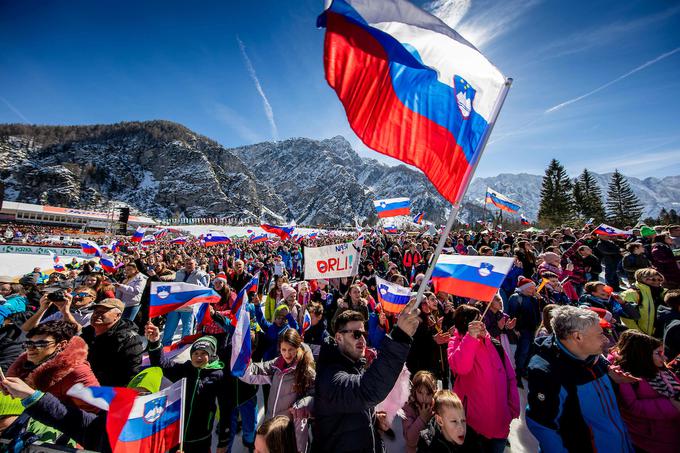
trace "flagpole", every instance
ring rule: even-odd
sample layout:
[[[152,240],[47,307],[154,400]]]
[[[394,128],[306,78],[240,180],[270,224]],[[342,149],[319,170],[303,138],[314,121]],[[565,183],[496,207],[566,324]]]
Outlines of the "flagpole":
[[[439,255],[440,256],[453,224],[458,214],[463,199],[482,156],[501,109],[506,99],[513,80],[512,78],[507,78],[503,88],[500,93],[490,117],[490,123],[480,144],[480,150],[477,160],[474,162],[472,171],[469,174],[467,181],[464,182],[464,187],[458,202],[453,204],[445,227],[442,233],[425,275],[419,288],[416,297],[416,307],[419,307],[421,301],[426,287],[430,280]],[[486,196],[485,198],[485,209],[486,207]]]
[[[186,378],[182,378],[182,391],[181,389],[182,396],[182,406],[180,412],[180,421],[179,442],[180,446],[178,451],[184,451],[183,447],[185,427],[184,426],[184,404],[186,404]]]

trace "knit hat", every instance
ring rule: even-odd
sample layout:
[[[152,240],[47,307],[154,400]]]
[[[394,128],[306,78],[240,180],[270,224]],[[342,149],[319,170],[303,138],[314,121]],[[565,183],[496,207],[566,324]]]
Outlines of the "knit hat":
[[[13,416],[22,414],[24,410],[20,399],[9,396],[8,395],[0,394],[0,416]]]
[[[283,296],[283,299],[287,299],[288,296],[292,294],[296,293],[296,291],[293,287],[288,284],[283,284],[281,288]]]
[[[277,306],[275,310],[274,317],[280,316],[279,315],[279,313],[284,310],[289,312],[289,308],[285,304],[281,304]]]
[[[646,226],[642,226],[640,230],[640,233],[642,237],[646,237],[653,236],[657,234],[655,230],[645,225]]]
[[[535,287],[535,282],[534,282],[530,279],[523,276],[518,277],[518,283],[517,288],[521,290],[527,289],[530,285],[534,285]]]
[[[208,335],[200,338],[193,343],[191,347],[190,353],[192,354],[197,350],[202,350],[207,352],[211,358],[216,356],[217,352],[217,341],[215,337]]]
[[[135,376],[130,382],[127,387],[130,388],[142,388],[147,390],[151,393],[157,393],[160,389],[163,376],[162,368],[158,367],[150,367],[145,369]]]

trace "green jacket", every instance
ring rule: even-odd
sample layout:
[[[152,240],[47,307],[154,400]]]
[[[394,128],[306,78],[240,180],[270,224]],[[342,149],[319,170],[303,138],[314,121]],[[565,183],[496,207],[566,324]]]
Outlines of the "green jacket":
[[[625,291],[621,294],[624,301],[636,304],[640,314],[640,319],[636,320],[622,317],[621,319],[626,326],[632,329],[639,330],[646,334],[653,336],[654,335],[656,316],[656,310],[650,287],[642,283],[636,283],[632,288]]]

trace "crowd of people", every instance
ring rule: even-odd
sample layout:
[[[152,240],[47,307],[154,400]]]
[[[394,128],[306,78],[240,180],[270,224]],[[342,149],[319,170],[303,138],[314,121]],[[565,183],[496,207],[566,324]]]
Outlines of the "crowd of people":
[[[71,261],[66,271],[46,273],[38,268],[15,283],[13,278],[0,277],[0,366],[4,373],[0,386],[0,436],[16,447],[38,440],[103,452],[112,451],[106,436],[106,413],[69,394],[73,385],[129,387],[148,394],[183,378],[187,379],[183,452],[231,451],[237,438],[251,452],[384,452],[384,440],[401,427],[407,452],[503,452],[509,445],[510,422],[521,416],[543,451],[672,452],[680,445],[680,381],[678,377],[680,345],[680,226],[641,227],[628,237],[597,236],[590,227],[557,229],[543,233],[455,230],[445,239],[444,254],[514,257],[514,264],[491,302],[463,298],[440,290],[423,278],[438,238],[424,234],[364,232],[359,271],[356,276],[325,280],[304,278],[304,248],[357,240],[357,234],[324,234],[302,241],[285,239],[254,243],[246,238],[207,248],[197,237],[184,244],[172,244],[167,237],[145,248],[119,237],[114,274],[104,272],[97,261]],[[209,307],[208,322],[196,323],[197,304],[149,320],[150,283],[159,281],[189,283],[214,289],[221,299]],[[256,274],[259,282],[245,304],[251,320],[252,358],[243,376],[237,379],[230,370],[233,307],[237,295]],[[383,309],[375,277],[412,289],[413,298],[398,315]],[[188,361],[169,358],[167,347],[178,341],[191,343]],[[258,392],[264,395],[264,418],[258,421]],[[520,392],[526,392],[526,409],[520,405]],[[414,296],[424,286],[422,302]]]

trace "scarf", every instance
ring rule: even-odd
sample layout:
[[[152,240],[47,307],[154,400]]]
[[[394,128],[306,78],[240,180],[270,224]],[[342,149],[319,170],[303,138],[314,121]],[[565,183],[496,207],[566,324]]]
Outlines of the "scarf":
[[[668,370],[659,370],[659,373],[653,378],[648,380],[649,385],[659,394],[670,399],[680,400],[680,384],[675,378],[672,372]]]

